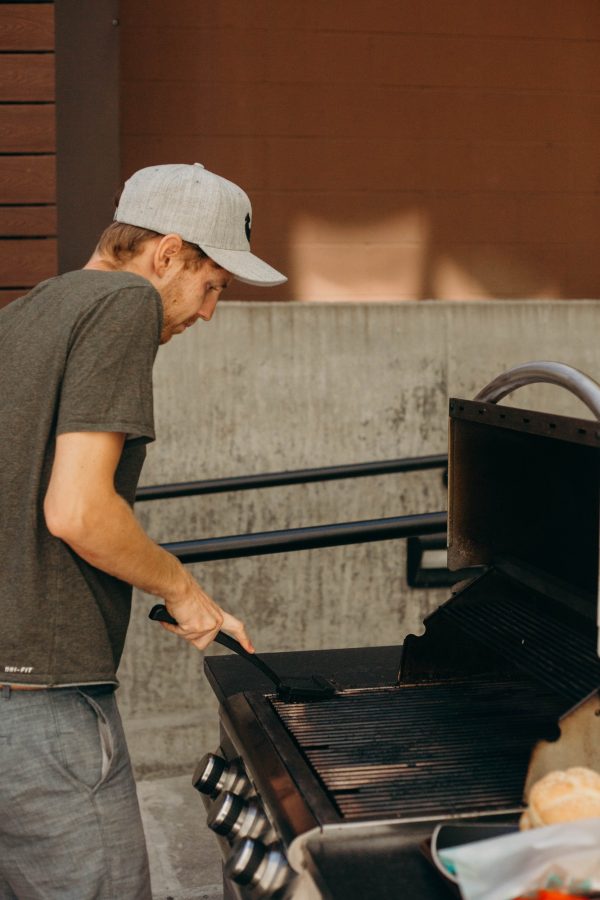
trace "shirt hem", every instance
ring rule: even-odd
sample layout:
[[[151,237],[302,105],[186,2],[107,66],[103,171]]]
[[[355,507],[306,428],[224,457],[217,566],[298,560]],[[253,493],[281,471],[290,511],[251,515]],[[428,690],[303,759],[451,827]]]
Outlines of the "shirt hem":
[[[82,679],[59,681],[51,681],[45,682],[8,680],[0,675],[0,687],[4,685],[20,687],[27,687],[43,689],[52,689],[76,687],[99,685],[110,685],[119,686],[119,682],[116,678],[112,679],[102,678]]]
[[[102,423],[85,421],[75,421],[62,422],[55,432],[59,435],[74,432],[90,431],[93,432],[112,432],[125,433],[128,440],[136,438],[145,438],[153,442],[156,438],[155,430],[147,426],[142,426],[136,423],[120,422],[106,422]]]

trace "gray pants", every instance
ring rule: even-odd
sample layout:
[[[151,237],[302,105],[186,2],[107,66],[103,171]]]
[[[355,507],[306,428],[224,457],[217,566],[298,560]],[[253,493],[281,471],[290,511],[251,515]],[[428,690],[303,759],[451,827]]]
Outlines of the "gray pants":
[[[37,691],[0,690],[0,900],[148,900],[151,896],[146,848],[131,766],[114,694],[100,688],[69,688]]]

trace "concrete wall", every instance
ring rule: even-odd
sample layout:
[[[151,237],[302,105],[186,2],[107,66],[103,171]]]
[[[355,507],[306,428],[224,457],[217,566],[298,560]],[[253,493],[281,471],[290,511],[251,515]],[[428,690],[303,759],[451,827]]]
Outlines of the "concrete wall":
[[[254,205],[253,247],[291,277],[289,283],[271,291],[267,300],[399,300],[595,296],[600,276],[600,258],[596,245],[600,222],[600,7],[596,0],[393,0],[266,0],[170,1],[166,15],[164,0],[129,0],[121,4],[123,176],[142,166],[161,162],[198,161],[247,188]],[[256,299],[256,290],[236,284],[233,298]]]
[[[156,370],[157,441],[150,449],[143,482],[150,484],[446,452],[448,395],[470,397],[505,368],[534,358],[564,361],[600,379],[600,357],[595,344],[600,325],[600,304],[593,302],[507,302],[502,303],[310,304],[227,303],[209,326],[201,324],[160,350]],[[424,614],[447,597],[447,591],[407,590],[405,583],[405,541],[386,542],[195,565],[195,575],[220,604],[246,620],[259,651],[398,644],[409,631],[419,631]],[[196,538],[446,509],[447,499],[440,472],[388,476],[140,504],[137,515],[157,541]],[[201,753],[216,746],[215,703],[202,675],[203,656],[145,619],[153,598],[138,596],[121,672],[121,703],[138,772],[190,770]],[[586,407],[559,387],[525,388],[514,394],[513,405],[536,407],[586,417]]]

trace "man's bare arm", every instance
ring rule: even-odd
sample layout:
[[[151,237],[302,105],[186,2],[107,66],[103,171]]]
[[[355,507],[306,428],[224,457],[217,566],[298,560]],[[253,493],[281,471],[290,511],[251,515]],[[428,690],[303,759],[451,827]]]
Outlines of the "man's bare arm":
[[[115,490],[114,477],[124,443],[124,434],[106,432],[77,432],[59,435],[56,442],[56,451],[49,485],[44,502],[44,512],[47,526],[51,533],[64,541],[80,556],[90,564],[146,592],[163,598],[170,612],[178,620],[178,627],[162,623],[164,628],[184,638],[201,650],[208,645],[220,629],[224,629],[252,653],[253,647],[242,622],[224,611],[204,592],[198,583],[175,557],[153,542],[138,523],[129,505]]]

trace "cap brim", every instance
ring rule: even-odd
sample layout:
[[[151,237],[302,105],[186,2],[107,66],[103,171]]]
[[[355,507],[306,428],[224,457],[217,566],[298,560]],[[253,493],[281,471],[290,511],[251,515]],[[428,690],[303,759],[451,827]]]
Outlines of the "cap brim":
[[[215,262],[231,273],[239,281],[253,285],[262,286],[273,286],[285,283],[289,279],[281,273],[247,250],[227,250],[202,244],[201,249]]]

